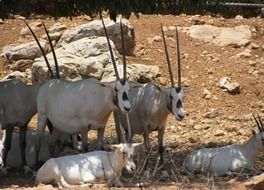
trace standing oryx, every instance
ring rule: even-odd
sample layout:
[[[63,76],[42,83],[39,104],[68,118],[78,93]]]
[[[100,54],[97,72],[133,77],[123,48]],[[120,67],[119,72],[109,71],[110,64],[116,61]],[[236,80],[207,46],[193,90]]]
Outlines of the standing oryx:
[[[38,138],[36,146],[36,152],[38,152],[40,148],[40,144],[47,121],[48,118],[57,130],[52,133],[53,139],[55,139],[59,136],[61,132],[72,134],[76,134],[81,133],[83,149],[87,151],[87,135],[89,130],[98,130],[98,144],[102,147],[105,128],[106,124],[111,113],[115,110],[120,109],[122,113],[130,112],[131,106],[128,96],[129,84],[126,78],[126,65],[124,60],[124,78],[120,79],[110,43],[104,23],[102,18],[102,21],[106,36],[115,73],[117,80],[109,83],[103,83],[93,78],[76,81],[68,81],[56,79],[50,81],[41,87],[37,99],[37,107],[38,113],[37,130]],[[37,154],[36,163],[38,162],[38,154]],[[53,154],[53,150],[51,148],[51,154]],[[52,145],[55,142],[51,142]]]
[[[182,104],[183,96],[183,90],[181,87],[181,76],[180,57],[178,36],[177,27],[176,30],[177,50],[178,58],[178,87],[175,87],[171,68],[170,61],[168,55],[166,43],[163,30],[161,25],[161,30],[163,38],[165,50],[169,71],[171,82],[171,88],[166,88],[160,87],[154,84],[150,83],[131,88],[129,92],[130,96],[130,101],[132,105],[131,112],[128,114],[131,127],[131,137],[135,134],[143,134],[145,147],[149,152],[149,134],[153,131],[158,131],[158,138],[160,158],[160,163],[163,164],[163,139],[167,116],[171,113],[175,116],[177,120],[182,120],[184,117],[184,112]],[[120,124],[127,130],[126,116],[117,110],[115,113],[114,111],[114,116],[116,124],[116,130],[120,142]]]
[[[9,151],[11,147],[12,138],[12,134],[15,126],[19,128],[19,141],[21,153],[22,163],[25,170],[28,170],[27,166],[25,154],[26,140],[26,134],[27,126],[31,119],[37,112],[37,95],[40,88],[42,84],[38,83],[28,85],[17,79],[8,79],[0,82],[0,121],[1,129],[5,130],[6,136],[4,143],[3,158],[3,162],[4,168],[6,165],[6,161]],[[54,52],[48,32],[43,22],[43,24],[44,28],[49,40],[50,46]],[[50,74],[53,79],[55,76],[52,71],[48,62],[46,58],[46,63],[49,69]],[[55,63],[57,73],[56,77],[59,78],[58,67],[56,60]],[[39,42],[37,41],[39,47],[44,57],[45,55],[43,50]],[[26,24],[32,33],[35,39],[37,38],[27,23]],[[51,127],[51,123],[49,123],[49,127]]]

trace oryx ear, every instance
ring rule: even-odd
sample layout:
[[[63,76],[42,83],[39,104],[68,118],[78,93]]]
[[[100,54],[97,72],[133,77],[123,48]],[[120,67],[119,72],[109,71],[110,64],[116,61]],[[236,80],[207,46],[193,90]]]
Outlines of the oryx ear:
[[[252,129],[252,135],[255,136],[256,134],[255,130]]]

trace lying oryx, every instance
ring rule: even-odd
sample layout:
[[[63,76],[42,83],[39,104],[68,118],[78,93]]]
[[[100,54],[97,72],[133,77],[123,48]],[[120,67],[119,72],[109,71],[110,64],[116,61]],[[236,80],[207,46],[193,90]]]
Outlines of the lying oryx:
[[[130,112],[131,106],[128,97],[129,84],[126,78],[126,65],[124,60],[124,78],[120,79],[119,77],[115,60],[107,33],[103,20],[102,21],[106,36],[115,73],[117,80],[109,83],[103,83],[93,78],[76,81],[68,81],[57,79],[52,80],[42,86],[37,97],[37,107],[38,113],[37,130],[38,138],[36,148],[38,153],[40,148],[40,144],[47,121],[48,118],[57,130],[52,133],[53,139],[55,139],[60,136],[60,132],[75,134],[81,133],[83,149],[87,151],[87,135],[89,130],[98,130],[98,145],[101,146],[103,145],[104,130],[109,117],[112,111],[119,109],[124,113]],[[36,164],[38,160],[38,154],[36,157]],[[53,155],[53,150],[51,150],[51,154]],[[54,142],[50,143],[54,145]]]
[[[171,113],[174,115],[177,120],[182,120],[184,117],[184,112],[182,104],[183,96],[183,90],[181,87],[181,76],[180,57],[178,36],[177,27],[176,30],[177,50],[178,58],[178,87],[175,87],[171,68],[170,61],[168,55],[166,43],[162,26],[161,25],[161,30],[164,42],[166,56],[171,82],[171,88],[160,87],[154,84],[150,83],[142,85],[139,85],[130,89],[129,93],[130,95],[130,101],[132,105],[131,112],[128,114],[131,127],[131,137],[135,134],[143,134],[145,147],[149,152],[149,134],[153,131],[158,131],[158,138],[160,158],[160,163],[163,164],[163,139],[167,116]],[[127,131],[128,127],[126,120],[126,116],[119,111],[115,111],[114,116],[116,125],[116,129],[119,141],[120,141],[120,125],[122,125]]]
[[[247,169],[254,172],[258,171],[254,169],[254,163],[256,159],[259,152],[263,150],[264,136],[264,127],[261,119],[258,115],[259,122],[254,115],[254,118],[256,122],[260,133],[257,133],[252,129],[253,135],[248,141],[243,144],[234,144],[222,147],[216,148],[206,148],[192,152],[186,156],[183,165],[184,169],[189,173],[193,174],[200,173],[205,174],[209,174],[209,176],[218,176],[236,174],[244,171],[242,170]]]
[[[54,182],[60,186],[58,187],[75,187],[73,186],[95,183],[107,182],[108,186],[116,185],[120,186],[122,185],[119,179],[122,169],[125,168],[129,171],[135,170],[135,164],[133,160],[134,147],[138,144],[126,144],[111,145],[117,150],[108,152],[106,151],[94,151],[86,153],[55,158],[49,159],[38,171],[36,177],[36,182],[46,183],[50,183]]]
[[[27,126],[31,119],[37,112],[37,104],[36,100],[39,89],[42,84],[36,84],[28,85],[17,79],[8,79],[0,82],[0,101],[1,115],[0,124],[2,127],[2,129],[6,129],[6,138],[4,143],[3,160],[4,166],[6,166],[6,161],[9,151],[11,147],[12,135],[14,127],[18,127],[20,132],[19,142],[20,146],[21,153],[22,165],[26,171],[28,169],[25,156],[26,138],[26,134]],[[53,73],[48,62],[46,61],[51,77],[55,78]],[[45,25],[43,24],[49,40],[51,47],[52,47],[51,41],[47,31]],[[44,56],[45,56],[44,52],[39,42],[38,41],[38,45]],[[26,23],[30,30],[34,36],[35,39],[36,37],[27,23]],[[56,77],[59,78],[59,74],[57,71]],[[49,122],[49,128],[53,127]],[[55,61],[56,69],[58,66]]]

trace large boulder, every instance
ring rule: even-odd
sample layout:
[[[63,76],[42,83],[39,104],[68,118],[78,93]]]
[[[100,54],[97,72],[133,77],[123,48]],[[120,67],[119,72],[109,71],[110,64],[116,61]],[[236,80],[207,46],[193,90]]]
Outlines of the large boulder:
[[[105,36],[105,34],[101,20],[94,20],[94,21],[84,24],[78,26],[74,28],[68,29],[64,32],[62,36],[57,45],[59,47],[63,46],[69,43],[80,39],[85,37],[98,36]],[[109,37],[114,43],[117,49],[120,53],[122,52],[122,48],[120,30],[120,23],[119,21],[115,22],[109,19],[104,19],[104,20]],[[134,29],[128,20],[124,19],[125,20],[122,20],[123,27],[124,41],[125,41],[126,55],[130,55],[134,53],[133,52],[135,45],[135,40]]]
[[[34,41],[31,42],[18,45],[8,46],[4,47],[2,52],[1,56],[8,60],[10,62],[11,62],[23,59],[30,59],[32,60],[36,58],[41,56],[42,54],[36,42]],[[48,42],[43,40],[41,40],[40,43],[44,51],[44,53],[47,53],[49,48]]]
[[[244,46],[249,44],[252,36],[252,33],[250,29],[250,26],[244,25],[237,26],[233,28],[223,27],[218,27],[210,25],[194,25],[189,28],[189,32],[188,32],[191,37],[201,40],[205,42],[209,42],[220,46],[228,46],[239,47]]]
[[[56,54],[59,65],[60,74],[62,78],[69,80],[74,80],[92,77],[96,78],[100,80],[103,74],[106,65],[111,62],[108,45],[105,37],[85,37],[56,49]],[[32,82],[41,81],[49,77],[48,69],[44,60],[42,57],[35,60],[32,66]],[[53,58],[52,53],[48,53],[47,58],[51,65],[54,72],[55,70],[54,62]],[[114,52],[115,52],[115,46],[111,40],[111,45]]]

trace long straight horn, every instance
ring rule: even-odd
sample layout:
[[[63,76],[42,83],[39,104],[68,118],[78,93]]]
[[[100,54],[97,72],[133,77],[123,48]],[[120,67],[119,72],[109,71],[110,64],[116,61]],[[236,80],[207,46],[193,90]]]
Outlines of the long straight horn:
[[[176,25],[176,35],[177,49],[177,55],[178,69],[178,88],[181,88],[181,66],[180,51],[179,45],[178,30]]]
[[[255,121],[257,124],[259,131],[262,131],[260,124],[254,114],[253,113],[253,117]]]
[[[161,29],[164,45],[165,51],[167,63],[168,64],[168,68],[171,82],[171,86],[173,87],[175,86],[172,73],[171,65],[168,53],[166,42],[165,38],[162,23],[161,25]]]
[[[58,65],[58,63],[54,49],[54,47],[53,47],[51,39],[47,29],[43,21],[42,22],[42,23],[44,27],[46,34],[48,38],[49,43],[51,48],[54,60],[56,73],[56,78],[59,79],[60,77]]]
[[[47,65],[48,69],[50,73],[51,78],[54,78],[54,73],[53,73],[50,65],[48,61],[44,51],[40,44],[40,43],[33,31],[26,21],[25,22],[25,23],[29,29],[34,38],[37,43],[37,44],[41,51],[45,61]]]
[[[101,15],[100,15],[104,29],[107,40],[107,41],[109,48],[112,61],[114,68],[114,69],[116,76],[117,80],[120,80],[119,75],[117,69],[116,63],[115,60],[111,46],[107,32],[103,19]]]
[[[126,65],[126,60],[125,51],[126,53],[125,48],[124,41],[123,32],[122,21],[120,17],[120,22],[121,36],[122,46],[123,60],[123,79],[126,80],[126,69],[127,63]]]
[[[260,116],[259,115],[258,113],[258,117],[261,129],[262,129],[263,132],[264,130],[264,128],[262,120]]]

